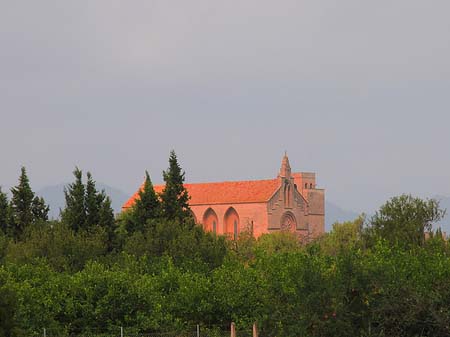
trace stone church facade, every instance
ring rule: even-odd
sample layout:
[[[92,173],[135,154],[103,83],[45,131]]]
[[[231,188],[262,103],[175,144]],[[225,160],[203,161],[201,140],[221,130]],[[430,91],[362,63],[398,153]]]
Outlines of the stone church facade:
[[[203,226],[205,230],[227,235],[232,238],[236,238],[242,231],[250,231],[256,238],[265,233],[279,231],[290,231],[301,237],[314,238],[324,233],[325,210],[324,205],[324,190],[316,188],[316,180],[315,173],[308,173],[304,172],[292,173],[287,154],[282,159],[280,172],[276,178],[267,180],[221,182],[188,184],[184,184],[191,198],[189,203],[196,222]],[[126,210],[133,206],[135,200],[138,196],[138,191],[123,205],[122,209]],[[163,190],[164,185],[155,185],[155,190],[158,194]]]

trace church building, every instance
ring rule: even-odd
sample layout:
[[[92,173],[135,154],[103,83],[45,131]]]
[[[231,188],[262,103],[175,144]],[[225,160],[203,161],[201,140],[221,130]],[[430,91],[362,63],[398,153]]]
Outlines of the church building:
[[[262,234],[278,231],[290,231],[304,238],[314,238],[324,233],[324,190],[316,188],[315,173],[300,172],[292,173],[287,154],[282,159],[280,171],[276,179],[247,181],[238,181],[184,184],[190,196],[189,204],[196,222],[208,231],[227,235],[232,238],[237,238],[242,231],[250,231],[256,238]],[[138,195],[138,191],[123,205],[122,209],[126,210],[133,206]],[[164,185],[157,185],[153,187],[158,194],[162,192]]]

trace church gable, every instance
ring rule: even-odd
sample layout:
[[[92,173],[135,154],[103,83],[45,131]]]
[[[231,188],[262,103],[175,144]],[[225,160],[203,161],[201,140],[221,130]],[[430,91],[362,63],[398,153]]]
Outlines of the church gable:
[[[291,225],[291,230],[302,230],[307,229],[307,225],[304,220],[307,215],[307,203],[305,199],[298,191],[292,179],[288,179],[282,178],[281,186],[277,190],[267,204],[268,220],[268,229],[273,230],[280,230],[286,223],[288,218]]]

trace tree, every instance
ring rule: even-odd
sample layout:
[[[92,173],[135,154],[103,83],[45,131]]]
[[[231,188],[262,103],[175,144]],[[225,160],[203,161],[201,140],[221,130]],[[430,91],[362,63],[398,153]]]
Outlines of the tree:
[[[87,178],[85,199],[86,221],[85,228],[91,228],[95,226],[99,226],[104,228],[110,235],[114,230],[114,212],[111,206],[111,199],[107,196],[103,190],[99,192],[96,187],[94,181],[90,172],[87,172]]]
[[[332,229],[329,233],[326,233],[316,240],[315,244],[316,243],[320,246],[322,251],[328,255],[336,256],[340,252],[343,250],[347,250],[360,247],[362,245],[361,234],[363,226],[365,219],[365,215],[363,214],[353,221],[349,221],[341,223],[337,222],[333,224]]]
[[[16,318],[15,318],[17,310],[17,297],[15,293],[10,289],[3,285],[4,281],[0,279],[0,337],[11,337],[18,336],[18,332]]]
[[[111,201],[110,197],[105,195],[103,191],[97,195],[99,195],[99,200],[101,200],[99,210],[99,217],[98,222],[97,224],[101,227],[106,228],[112,228],[115,220],[114,217],[114,212],[111,205]]]
[[[87,180],[85,194],[85,200],[86,222],[86,227],[88,228],[99,223],[99,216],[100,208],[103,202],[102,195],[97,192],[96,188],[95,183],[90,172],[87,172]]]
[[[12,194],[12,198],[10,204],[11,210],[12,230],[12,234],[15,239],[19,239],[22,235],[26,227],[32,223],[34,219],[32,207],[34,197],[34,193],[31,188],[29,182],[25,167],[21,167],[21,174],[19,178],[19,184],[11,189]]]
[[[433,223],[437,222],[443,218],[445,214],[445,210],[440,209],[438,200],[432,199],[423,200],[419,198],[412,197],[411,195],[402,195],[391,199],[382,206],[371,219],[366,232],[369,238],[374,236],[384,239],[393,244],[397,244],[405,247],[422,246],[425,239],[425,233],[431,231]]]
[[[50,206],[46,205],[45,200],[41,197],[39,197],[35,196],[32,202],[32,211],[34,222],[43,221],[47,221],[48,219],[49,207]]]
[[[107,235],[108,247],[109,250],[112,250],[116,244],[116,236],[115,232],[117,227],[114,216],[114,212],[111,206],[111,199],[105,195],[104,191],[98,194],[100,200],[102,200],[100,204],[98,226],[104,229]]]
[[[9,208],[8,201],[6,193],[4,193],[0,186],[0,231],[6,234],[8,229]]]
[[[161,195],[163,213],[164,217],[170,220],[174,220],[175,219],[183,221],[183,220],[191,217],[191,214],[188,202],[190,198],[183,184],[185,179],[185,172],[182,171],[178,163],[177,157],[174,151],[172,149],[169,159],[169,166],[168,170],[163,172],[163,176],[165,183],[165,187]]]
[[[132,222],[127,226],[127,230],[130,232],[138,230],[142,230],[150,219],[157,219],[161,217],[162,210],[161,209],[161,204],[156,193],[155,192],[149,175],[147,171],[145,171],[146,176],[143,188],[139,191],[139,195],[134,206],[132,210],[132,216],[131,218]]]
[[[108,235],[108,242],[110,249],[112,246],[112,242],[114,238],[115,220],[110,198],[106,196],[104,191],[99,192],[96,188],[94,180],[90,172],[87,172],[87,180],[86,185],[83,184],[82,177],[82,171],[77,168],[74,170],[75,182],[69,185],[65,191],[66,203],[66,207],[61,213],[62,219],[70,228],[76,232],[81,230],[88,231],[95,230],[96,227],[102,227]]]
[[[85,187],[82,181],[82,171],[76,167],[73,173],[75,177],[75,182],[69,184],[67,188],[64,189],[65,199],[66,204],[65,209],[61,211],[61,220],[71,227],[75,232],[85,227],[86,219],[85,196]]]

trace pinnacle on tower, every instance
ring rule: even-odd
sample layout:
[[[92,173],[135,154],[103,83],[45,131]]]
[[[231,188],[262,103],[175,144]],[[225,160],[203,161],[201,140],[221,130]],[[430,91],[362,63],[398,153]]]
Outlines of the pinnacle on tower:
[[[282,160],[282,162],[279,175],[281,177],[290,178],[291,174],[291,169],[288,157],[286,151],[285,154]]]

